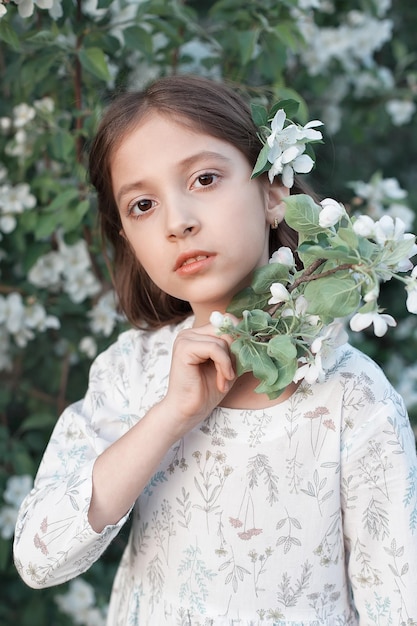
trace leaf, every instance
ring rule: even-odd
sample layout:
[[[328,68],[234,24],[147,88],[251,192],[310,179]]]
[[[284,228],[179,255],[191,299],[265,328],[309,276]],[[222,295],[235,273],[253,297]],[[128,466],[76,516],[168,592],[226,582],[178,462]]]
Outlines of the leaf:
[[[321,258],[326,259],[332,259],[337,260],[341,263],[357,263],[358,259],[356,255],[350,254],[349,248],[345,247],[330,247],[324,248],[316,244],[312,244],[308,242],[305,242],[300,245],[298,249],[301,254],[309,255],[312,259],[317,259]]]
[[[259,309],[263,309],[267,304],[270,294],[257,296],[251,288],[247,287],[236,294],[227,308],[227,312],[228,312],[238,317],[242,316],[243,311],[256,308]]]
[[[236,355],[238,374],[240,375],[245,372],[252,371],[255,377],[260,380],[265,381],[268,385],[272,385],[278,377],[278,372],[272,360],[267,354],[267,348],[266,344],[255,344],[243,338],[241,338],[234,341],[231,345],[231,352]]]
[[[295,230],[308,235],[317,235],[323,230],[319,225],[319,218],[320,208],[310,196],[303,194],[296,194],[283,199],[286,205],[285,220],[287,224]]]
[[[123,35],[126,48],[134,50],[139,50],[149,56],[153,54],[153,42],[152,35],[138,25],[127,27],[123,32]]]
[[[253,120],[256,126],[259,127],[266,126],[268,121],[268,117],[266,108],[262,105],[257,104],[252,102],[251,107],[251,111]]]
[[[41,413],[37,414],[33,414],[22,423],[18,431],[24,432],[30,430],[46,429],[51,429],[56,422],[56,419],[52,415],[45,413]]]
[[[75,141],[73,136],[68,132],[61,130],[59,130],[52,135],[49,140],[49,144],[52,152],[52,156],[57,160],[67,162],[71,155],[75,153]]]
[[[16,50],[20,50],[20,42],[15,32],[11,27],[9,23],[4,19],[0,19],[0,39],[9,45]]]
[[[321,278],[317,280],[309,282],[306,286],[304,294],[308,302],[308,313],[318,315],[322,315],[331,318],[343,317],[351,313],[356,310],[360,303],[360,295],[355,281],[348,272],[338,272],[337,276],[334,275]]]
[[[261,150],[259,154],[254,168],[252,173],[251,178],[253,178],[261,174],[265,171],[270,168],[270,162],[269,164],[268,159],[269,147],[266,143]]]
[[[99,47],[82,48],[78,53],[79,60],[84,69],[100,79],[106,81],[110,81],[110,74],[103,51]]]
[[[258,294],[268,293],[268,298],[271,298],[270,289],[271,284],[275,282],[284,282],[289,280],[289,270],[288,266],[278,263],[271,263],[256,269],[254,275],[251,286],[254,292]]]
[[[283,109],[288,119],[292,118],[297,114],[300,104],[297,100],[288,98],[289,99],[283,99],[279,101],[272,107],[269,115],[271,120],[273,118],[278,110]]]
[[[252,59],[259,35],[259,29],[255,28],[247,31],[242,31],[238,33],[237,38],[238,43],[241,62],[243,66],[247,65]]]

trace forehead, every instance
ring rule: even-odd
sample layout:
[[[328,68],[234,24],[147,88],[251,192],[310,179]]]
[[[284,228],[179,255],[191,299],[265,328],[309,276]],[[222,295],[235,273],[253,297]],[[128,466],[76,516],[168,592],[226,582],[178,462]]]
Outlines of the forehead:
[[[146,114],[142,119],[123,134],[113,151],[110,159],[110,163],[112,171],[124,162],[134,160],[146,169],[168,163],[176,163],[196,153],[205,152],[219,153],[229,158],[244,158],[239,150],[227,141],[219,138],[200,128],[187,118],[176,115],[172,116],[152,111]]]

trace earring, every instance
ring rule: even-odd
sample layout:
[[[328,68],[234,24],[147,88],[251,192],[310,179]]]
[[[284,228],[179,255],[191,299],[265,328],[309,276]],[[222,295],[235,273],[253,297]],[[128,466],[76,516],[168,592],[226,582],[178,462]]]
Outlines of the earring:
[[[278,229],[279,221],[278,217],[275,217],[272,225],[272,229]]]

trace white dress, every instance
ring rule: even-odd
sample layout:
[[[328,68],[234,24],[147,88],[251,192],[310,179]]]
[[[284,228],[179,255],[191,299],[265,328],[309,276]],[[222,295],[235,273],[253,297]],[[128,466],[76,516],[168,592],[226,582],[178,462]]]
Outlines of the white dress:
[[[217,408],[205,421],[172,447],[131,511],[133,522],[130,538],[114,583],[108,618],[108,626],[320,626],[417,625],[417,463],[414,438],[404,406],[377,366],[368,358],[347,344],[338,350],[338,362],[322,384],[302,384],[291,398],[274,406],[255,410]],[[142,417],[166,392],[172,344],[179,328],[191,325],[191,320],[153,332],[128,331],[93,363],[86,399],[69,407],[59,419],[40,467],[33,490],[21,507],[15,538],[15,563],[23,579],[34,588],[60,584],[84,572],[102,554],[129,516],[97,535],[88,524],[87,514],[91,493],[92,467],[98,455]]]

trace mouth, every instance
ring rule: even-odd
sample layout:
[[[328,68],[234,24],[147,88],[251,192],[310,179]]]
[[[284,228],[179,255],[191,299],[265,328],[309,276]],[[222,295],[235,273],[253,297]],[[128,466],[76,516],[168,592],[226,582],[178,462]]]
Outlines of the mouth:
[[[209,260],[215,256],[211,253],[202,251],[191,251],[193,252],[186,253],[179,256],[174,267],[174,271],[178,271],[181,273],[187,273],[192,269],[196,270],[205,266]]]

